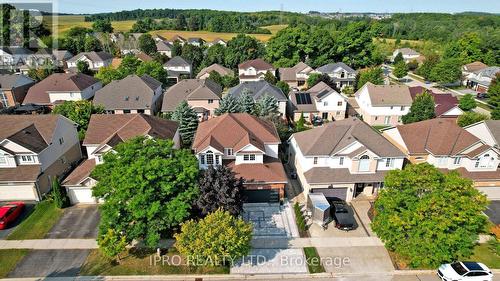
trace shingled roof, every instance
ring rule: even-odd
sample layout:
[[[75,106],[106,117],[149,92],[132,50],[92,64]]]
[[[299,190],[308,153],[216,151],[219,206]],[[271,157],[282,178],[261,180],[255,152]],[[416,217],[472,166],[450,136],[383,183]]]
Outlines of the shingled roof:
[[[228,94],[238,98],[245,93],[253,97],[255,101],[256,101],[263,97],[267,95],[274,97],[278,101],[286,101],[288,100],[282,90],[266,81],[260,80],[262,81],[248,81],[241,83],[238,85],[229,89]]]
[[[249,60],[244,62],[238,65],[238,68],[241,69],[246,69],[250,67],[252,67],[258,70],[270,70],[274,69],[274,66],[271,64],[267,62],[262,59],[258,58],[259,59]]]
[[[412,103],[412,98],[410,92],[409,87],[405,85],[375,85],[371,82],[367,82],[362,88],[358,90],[355,95],[357,96],[366,88],[368,92],[369,97],[371,101],[371,106],[410,106]]]
[[[221,99],[222,87],[213,81],[209,79],[184,79],[177,83],[166,91],[163,98],[162,112],[169,112],[174,111],[181,101],[186,100],[206,100],[210,99],[215,100]]]
[[[28,77],[24,75],[12,74],[0,74],[0,89],[11,89],[26,85],[28,84],[35,83],[35,81]]]
[[[213,70],[214,71],[218,73],[222,76],[234,76],[234,72],[230,69],[218,64],[215,63],[211,65],[202,69],[197,75],[196,78],[200,78],[202,76],[206,74],[210,74]]]
[[[80,53],[68,60],[68,62],[74,62],[78,61],[81,57],[85,56],[94,62],[100,61],[104,61],[112,59],[113,57],[112,55],[106,52],[102,51],[98,52],[84,52]]]

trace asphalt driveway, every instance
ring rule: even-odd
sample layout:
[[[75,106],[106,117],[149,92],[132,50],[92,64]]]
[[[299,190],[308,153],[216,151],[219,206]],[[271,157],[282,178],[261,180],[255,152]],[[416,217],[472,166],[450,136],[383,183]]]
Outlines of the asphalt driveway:
[[[73,206],[65,209],[64,213],[61,218],[47,234],[45,238],[55,239],[82,238],[96,238],[97,236],[98,225],[100,220],[99,210],[97,205],[82,205],[80,206]]]
[[[490,204],[485,212],[485,213],[490,219],[493,223],[497,225],[500,224],[500,200],[495,200],[497,201],[491,201]]]
[[[78,275],[80,269],[90,252],[90,250],[32,250],[21,260],[13,271],[9,273],[8,277],[13,278],[36,277],[48,276],[53,277],[65,277]]]

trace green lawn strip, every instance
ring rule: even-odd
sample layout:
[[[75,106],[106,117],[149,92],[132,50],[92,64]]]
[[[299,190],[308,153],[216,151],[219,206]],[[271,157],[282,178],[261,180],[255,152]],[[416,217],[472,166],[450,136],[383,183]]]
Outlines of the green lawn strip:
[[[46,234],[60,218],[64,210],[59,209],[50,201],[44,201],[39,203],[35,206],[33,211],[25,220],[21,222],[7,238],[7,240],[15,240],[38,239],[42,239]]]
[[[375,130],[380,131],[386,128],[388,128],[392,126],[390,125],[376,125],[372,126]]]
[[[0,250],[0,278],[6,278],[9,273],[14,269],[19,261],[27,254],[29,250],[25,249],[3,249],[5,250]]]
[[[123,254],[119,263],[112,261],[101,254],[98,249],[91,251],[80,271],[80,276],[89,276],[106,275],[110,276],[123,275],[159,275],[182,274],[229,274],[229,267],[225,266],[211,267],[213,266],[191,266],[185,265],[185,261],[176,253],[167,253],[163,259],[163,263],[160,261],[155,263],[154,257],[156,252],[151,249],[135,249],[131,248],[127,253]]]
[[[500,269],[500,256],[496,253],[494,252],[493,247],[489,244],[479,244],[474,248],[474,252],[472,256],[467,259],[469,260],[483,263],[486,265],[491,269]]]
[[[319,256],[315,247],[306,247],[303,249],[305,254],[309,273],[313,274],[314,273],[322,273],[326,271],[321,263],[321,260]]]

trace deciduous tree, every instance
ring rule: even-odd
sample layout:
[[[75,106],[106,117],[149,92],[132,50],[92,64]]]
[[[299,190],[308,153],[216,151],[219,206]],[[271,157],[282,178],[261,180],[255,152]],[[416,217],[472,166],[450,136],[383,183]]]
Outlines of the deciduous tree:
[[[152,34],[146,33],[140,36],[138,40],[139,48],[141,51],[151,56],[155,54],[157,51],[156,43],[155,42],[151,35]]]
[[[103,107],[94,105],[91,101],[85,100],[80,100],[78,101],[66,101],[61,104],[55,106],[54,110],[51,112],[54,114],[58,114],[62,115],[76,123],[78,127],[78,132],[80,140],[83,140],[92,114],[99,114],[105,112]]]
[[[395,64],[393,74],[399,79],[403,78],[404,77],[408,74],[408,67],[404,61],[403,61]]]
[[[431,119],[435,117],[435,105],[434,98],[427,92],[425,91],[421,94],[417,95],[410,108],[410,112],[402,117],[403,124],[407,124],[425,120]]]
[[[476,101],[472,95],[471,94],[467,94],[463,96],[462,96],[459,101],[459,108],[465,111],[469,111],[477,107],[477,105]]]
[[[110,33],[111,33],[113,32],[113,28],[111,23],[109,19],[99,19],[95,21],[94,21],[92,25],[92,29],[97,32]]]
[[[474,112],[475,111],[468,111],[470,112],[466,112],[458,117],[457,122],[457,123],[460,127],[464,127],[487,119],[489,118],[486,115]]]
[[[384,84],[384,80],[383,71],[380,67],[376,67],[372,68],[368,68],[370,69],[360,71],[356,77],[355,85],[355,89],[358,90],[368,82],[370,82],[376,85],[380,85]]]

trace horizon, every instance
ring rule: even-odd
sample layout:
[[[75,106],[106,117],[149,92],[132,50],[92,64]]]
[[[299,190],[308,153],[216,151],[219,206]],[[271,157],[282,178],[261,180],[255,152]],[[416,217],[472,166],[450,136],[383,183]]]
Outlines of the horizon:
[[[447,13],[454,14],[467,12],[476,13],[500,14],[500,2],[492,3],[487,0],[478,0],[473,2],[461,0],[458,1],[446,0],[438,2],[427,0],[420,1],[417,3],[402,3],[396,0],[391,0],[385,1],[381,0],[365,1],[360,0],[336,3],[333,0],[326,3],[320,3],[326,1],[321,1],[305,0],[300,3],[289,0],[285,0],[275,3],[270,3],[264,0],[255,0],[251,4],[242,0],[234,0],[229,3],[223,0],[209,0],[202,2],[193,0],[173,1],[167,1],[149,0],[137,7],[137,2],[132,0],[124,0],[120,1],[114,0],[108,1],[88,0],[83,3],[71,0],[61,0],[57,2],[57,13],[81,15],[126,11],[141,9],[203,9],[224,11],[247,12],[279,11],[290,12],[307,13],[310,11],[315,11],[323,13],[436,13]]]

